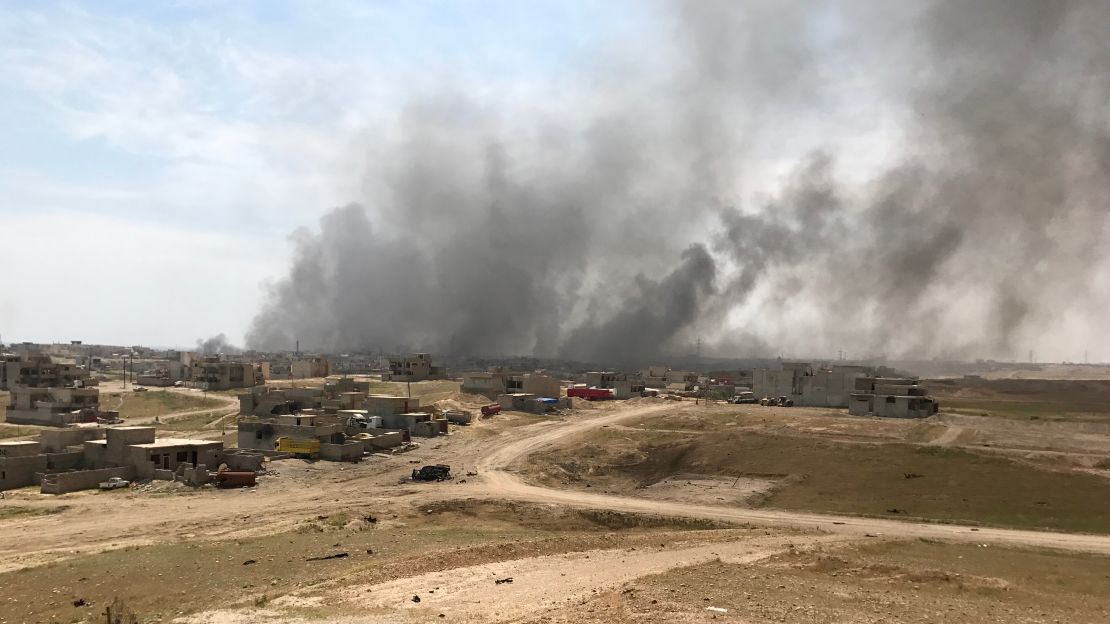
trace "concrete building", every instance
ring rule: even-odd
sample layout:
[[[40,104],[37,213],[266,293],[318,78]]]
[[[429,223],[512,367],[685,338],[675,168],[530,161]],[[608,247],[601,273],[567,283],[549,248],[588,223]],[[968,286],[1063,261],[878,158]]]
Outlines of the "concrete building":
[[[590,387],[610,389],[614,387],[614,382],[620,379],[626,379],[627,375],[610,371],[590,371],[585,374],[585,384]]]
[[[82,422],[96,422],[98,417],[105,417],[109,415],[98,411],[99,391],[94,380],[90,380],[88,372],[73,364],[55,361],[49,356],[38,354],[7,354],[1,359],[4,386],[10,398],[5,417],[7,422],[51,426],[61,426]]]
[[[240,408],[239,415],[264,417],[297,413],[307,409],[325,409],[325,390],[320,388],[292,388],[265,386],[257,386],[247,393],[239,394]]]
[[[816,367],[807,362],[785,362],[781,370],[769,369],[756,369],[753,373],[753,391],[757,397],[778,397],[785,396],[790,399],[798,406],[831,407],[849,407],[849,395],[856,391],[855,379],[869,375],[869,368],[862,366],[852,366],[834,365],[830,367]]]
[[[388,381],[413,382],[427,380],[447,379],[445,367],[433,365],[431,355],[427,353],[418,353],[410,356],[398,358],[389,358],[389,371],[382,374],[382,381]]]
[[[849,413],[855,415],[869,415],[893,418],[925,418],[937,413],[940,404],[928,396],[927,389],[919,385],[916,379],[864,377],[855,380],[856,391],[849,396]]]
[[[261,365],[252,363],[227,360],[218,356],[208,356],[192,361],[190,369],[190,382],[193,387],[214,391],[257,386],[265,383]]]
[[[96,487],[98,483],[112,477],[173,480],[180,470],[186,467],[195,469],[199,466],[218,467],[223,457],[223,443],[218,441],[171,438],[156,438],[154,427],[117,427],[113,428],[75,428],[56,431],[44,431],[38,441],[0,443],[0,490],[40,484],[44,493],[59,493]]]
[[[487,372],[471,373],[463,374],[462,392],[472,394],[479,394],[495,400],[499,395],[520,392],[529,393],[544,397],[559,398],[562,394],[562,384],[559,379],[540,373],[522,373],[501,369],[495,369]]]
[[[614,381],[613,390],[613,398],[618,399],[629,399],[635,397],[641,396],[641,394],[647,386],[643,380],[638,378],[631,378],[627,379]]]

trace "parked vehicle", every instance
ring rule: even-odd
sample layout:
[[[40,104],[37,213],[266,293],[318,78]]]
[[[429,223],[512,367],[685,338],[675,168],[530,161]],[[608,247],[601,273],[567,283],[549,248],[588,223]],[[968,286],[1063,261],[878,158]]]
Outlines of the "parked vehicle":
[[[111,477],[105,482],[99,483],[99,489],[104,490],[111,490],[123,488],[128,488],[130,485],[130,481],[117,477]]]
[[[728,399],[728,402],[734,404],[755,404],[760,403],[753,392],[741,392]]]
[[[500,404],[495,403],[481,407],[481,412],[483,416],[491,416],[500,413],[502,408],[501,408]]]
[[[427,465],[418,469],[414,469],[412,473],[412,480],[423,481],[443,481],[451,479],[450,470],[450,465]]]
[[[180,380],[173,382],[173,387],[184,387],[185,383],[184,381]]]
[[[793,400],[788,398],[787,396],[780,396],[777,402],[777,406],[788,407],[793,407]]]
[[[286,453],[291,453],[296,457],[314,459],[319,457],[320,449],[320,444],[319,440],[313,439],[304,439],[282,436],[277,439],[275,446],[275,451]]]

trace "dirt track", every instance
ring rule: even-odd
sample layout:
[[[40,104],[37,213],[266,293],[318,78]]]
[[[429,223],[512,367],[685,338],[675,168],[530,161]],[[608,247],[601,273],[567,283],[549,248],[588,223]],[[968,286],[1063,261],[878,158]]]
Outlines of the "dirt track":
[[[529,453],[556,443],[563,438],[605,425],[614,424],[667,409],[667,405],[640,406],[609,412],[604,416],[564,423],[554,422],[541,424],[518,432],[515,438],[493,448],[479,461],[485,496],[535,502],[550,503],[579,508],[589,508],[638,513],[648,513],[743,523],[752,523],[820,529],[839,534],[888,536],[938,539],[1017,546],[1047,547],[1077,551],[1110,554],[1110,536],[1086,535],[920,523],[773,510],[691,505],[613,495],[551,489],[527,484],[507,470],[513,463]]]

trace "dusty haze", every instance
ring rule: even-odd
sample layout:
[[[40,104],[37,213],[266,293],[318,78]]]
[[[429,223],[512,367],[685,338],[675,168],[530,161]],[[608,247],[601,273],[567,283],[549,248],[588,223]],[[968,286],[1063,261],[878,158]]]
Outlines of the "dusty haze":
[[[572,76],[560,78],[536,104],[475,94],[455,84],[413,94],[394,125],[366,148],[373,163],[364,175],[365,194],[326,215],[316,228],[294,232],[295,258],[287,276],[267,286],[269,298],[246,336],[249,348],[330,350],[423,349],[454,355],[529,354],[620,364],[692,352],[699,336],[708,355],[834,355],[840,348],[857,357],[1025,357],[1030,348],[1046,358],[1110,357],[1110,342],[1100,323],[1110,301],[1108,226],[1110,151],[1107,114],[1110,2],[1090,1],[953,0],[926,2],[661,2],[640,36],[616,38]]]

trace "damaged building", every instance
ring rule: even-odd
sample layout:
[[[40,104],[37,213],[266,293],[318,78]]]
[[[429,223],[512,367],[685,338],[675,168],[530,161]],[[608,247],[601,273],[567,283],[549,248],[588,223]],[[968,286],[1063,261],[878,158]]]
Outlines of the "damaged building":
[[[431,355],[427,353],[417,353],[409,356],[389,359],[389,371],[382,373],[382,381],[407,382],[415,382],[429,380],[441,380],[447,378],[446,367],[433,365]]]

